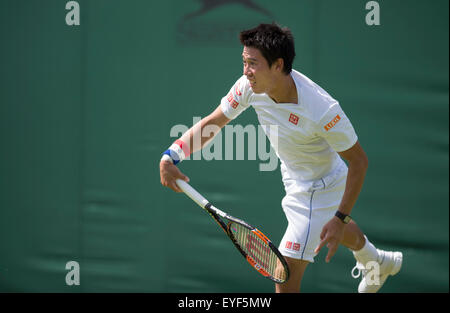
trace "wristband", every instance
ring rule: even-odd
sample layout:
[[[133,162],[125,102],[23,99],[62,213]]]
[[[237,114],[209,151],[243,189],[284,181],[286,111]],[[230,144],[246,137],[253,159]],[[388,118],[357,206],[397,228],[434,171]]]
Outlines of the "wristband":
[[[169,151],[167,150],[166,150],[163,154],[161,160],[162,161],[171,161],[169,162],[174,163],[174,161],[170,155],[170,151],[169,153],[165,153]]]
[[[175,165],[187,158],[190,154],[190,150],[186,144],[182,141],[180,140],[176,140],[169,148],[168,150],[164,151],[163,156],[161,160],[171,160],[173,163]]]
[[[182,141],[178,139],[169,147],[169,150],[171,150],[175,152],[178,155],[180,162],[187,158],[190,154],[190,150],[188,146]]]

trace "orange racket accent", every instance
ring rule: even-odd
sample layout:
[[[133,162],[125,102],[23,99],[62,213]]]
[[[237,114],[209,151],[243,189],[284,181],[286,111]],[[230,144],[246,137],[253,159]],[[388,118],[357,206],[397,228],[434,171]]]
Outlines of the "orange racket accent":
[[[270,276],[270,274],[258,265],[251,257],[247,255],[246,260],[247,258],[248,263],[253,267],[261,274],[266,277]]]
[[[285,260],[279,251],[263,233],[244,221],[231,216],[215,207],[206,199],[187,183],[180,179],[176,179],[177,184],[184,193],[201,207],[206,210],[232,241],[235,246],[244,257],[250,265],[262,275],[278,283],[285,283],[289,277],[289,268]],[[228,221],[228,225],[220,218],[222,217]]]
[[[256,229],[255,229],[251,231],[267,244],[269,244],[269,240],[263,233]]]

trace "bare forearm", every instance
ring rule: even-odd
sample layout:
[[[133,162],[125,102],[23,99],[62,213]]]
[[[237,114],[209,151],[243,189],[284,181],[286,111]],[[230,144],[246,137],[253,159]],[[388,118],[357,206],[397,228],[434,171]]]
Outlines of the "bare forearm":
[[[349,163],[348,168],[348,172],[345,190],[344,194],[339,207],[339,211],[345,214],[350,215],[352,209],[355,204],[360,193],[363,185],[367,169],[367,161],[363,159],[361,160],[354,160]]]
[[[190,149],[191,153],[193,153],[200,150],[215,137],[216,134],[220,132],[220,127],[216,125],[212,124],[211,120],[206,117],[198,122],[186,132],[181,136],[180,140],[188,144]]]
[[[193,153],[200,150],[210,142],[230,120],[224,115],[219,107],[209,115],[197,123],[184,134],[182,136],[180,140],[188,144],[192,154]]]
[[[177,140],[172,145],[169,149],[164,152],[160,164],[160,175],[162,185],[166,186],[177,192],[181,192],[181,190],[176,183],[176,179],[182,179],[189,182],[189,178],[180,172],[176,165],[192,153],[199,150],[209,142],[220,130],[224,126],[230,121],[223,113],[219,105],[219,107],[209,115],[197,123]]]

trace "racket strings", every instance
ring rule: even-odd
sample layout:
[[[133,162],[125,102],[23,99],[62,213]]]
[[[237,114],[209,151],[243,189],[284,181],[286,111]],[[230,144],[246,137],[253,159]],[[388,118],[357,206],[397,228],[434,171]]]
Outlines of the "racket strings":
[[[237,223],[231,223],[230,228],[237,242],[240,246],[256,263],[273,277],[277,279],[284,280],[286,279],[286,272],[284,268],[278,260],[278,256],[274,253],[267,243],[264,241],[257,235],[249,229]]]

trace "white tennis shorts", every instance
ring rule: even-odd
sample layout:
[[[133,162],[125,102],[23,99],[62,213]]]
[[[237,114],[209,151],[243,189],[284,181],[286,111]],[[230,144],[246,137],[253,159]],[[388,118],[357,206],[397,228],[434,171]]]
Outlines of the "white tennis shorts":
[[[279,250],[282,255],[293,258],[313,262],[315,255],[314,251],[320,242],[320,236],[323,226],[333,217],[339,206],[345,189],[347,174],[347,166],[343,161],[332,173],[305,186],[305,184],[296,179],[291,178],[283,168],[281,168],[286,194],[282,201],[282,207],[288,221],[288,226],[279,246]]]

